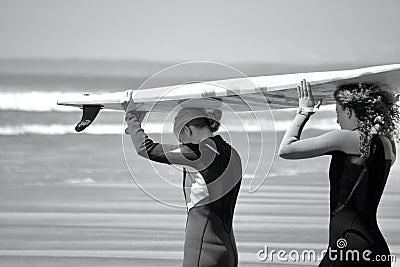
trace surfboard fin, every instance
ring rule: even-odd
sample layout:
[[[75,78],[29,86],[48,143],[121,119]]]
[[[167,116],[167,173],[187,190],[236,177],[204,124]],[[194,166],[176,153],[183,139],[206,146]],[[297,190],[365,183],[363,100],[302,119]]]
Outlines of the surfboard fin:
[[[81,132],[82,131],[90,125],[94,120],[102,107],[101,105],[84,105],[82,109],[83,109],[83,112],[81,120],[76,126],[75,129],[77,132]]]

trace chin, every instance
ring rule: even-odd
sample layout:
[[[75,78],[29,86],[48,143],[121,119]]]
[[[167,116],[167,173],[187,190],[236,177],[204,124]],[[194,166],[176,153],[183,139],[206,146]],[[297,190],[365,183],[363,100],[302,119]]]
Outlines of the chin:
[[[339,124],[341,130],[346,130],[346,127],[343,125]]]

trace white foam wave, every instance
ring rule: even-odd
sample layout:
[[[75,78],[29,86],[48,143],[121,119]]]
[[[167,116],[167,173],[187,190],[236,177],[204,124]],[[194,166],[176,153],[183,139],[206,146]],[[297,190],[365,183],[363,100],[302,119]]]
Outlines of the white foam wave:
[[[29,92],[0,92],[0,110],[21,111],[44,112],[56,111],[65,112],[69,112],[78,111],[77,108],[65,106],[57,105],[57,99],[66,98],[72,98],[83,95],[82,93],[66,92],[54,92],[34,91]]]
[[[336,118],[325,118],[321,119],[311,120],[306,125],[304,129],[307,130],[320,130],[324,131],[335,130],[340,129],[339,125],[336,122]],[[275,120],[273,123],[274,130],[271,129],[270,131],[277,131],[279,132],[286,131],[293,122],[291,121],[293,120]]]
[[[36,135],[54,135],[77,134],[74,129],[76,125],[72,124],[22,124],[18,125],[6,125],[0,126],[0,135],[27,135],[31,134]],[[272,132],[277,131],[279,132],[286,131],[292,122],[289,120],[283,120],[281,121],[275,121],[275,123],[264,124],[258,125],[253,122],[245,122],[245,125],[225,125],[220,129],[221,133],[225,131],[230,132]],[[124,128],[122,124],[95,124],[90,126],[82,132],[83,134],[102,135],[114,135],[124,133]],[[325,131],[339,129],[334,119],[323,119],[312,121],[304,128],[310,130],[321,130]],[[172,125],[160,123],[146,123],[144,126],[145,131],[149,133],[172,133]]]
[[[22,125],[2,126],[0,128],[0,135],[25,135],[29,134],[44,135],[56,135],[75,134],[75,125],[71,124],[49,124],[51,125],[43,124],[20,124]],[[120,124],[115,125],[113,124],[101,124],[99,125],[94,125],[86,129],[84,133],[89,134],[97,134],[101,135],[108,134],[122,134],[122,128]]]
[[[72,98],[77,97],[82,95],[82,93],[72,92],[52,92],[40,91],[18,92],[6,91],[4,92],[0,92],[0,110],[22,111],[45,112],[55,111],[66,112],[70,112],[77,111],[77,108],[71,107],[57,105],[57,99],[66,98]],[[335,111],[333,110],[335,109],[334,105],[329,105],[325,106],[321,106],[321,110]],[[289,109],[285,110],[280,110],[291,112],[297,109]]]
[[[336,105],[334,104],[329,104],[327,105],[321,105],[318,110],[321,111],[335,111]],[[298,110],[297,106],[296,108],[290,108],[279,110],[282,112],[291,112],[296,111]]]
[[[82,95],[82,93],[72,92],[50,92],[40,91],[20,92],[16,92],[7,91],[3,92],[0,92],[0,110],[17,111],[40,112],[49,112],[53,111],[64,112],[75,112],[79,109],[72,107],[57,105],[57,100],[63,98],[72,98],[77,97]],[[321,110],[325,110],[330,111],[334,110],[334,105],[328,105],[323,107],[322,105]],[[296,109],[287,109],[285,110],[281,110],[278,112],[291,112]],[[114,111],[112,110],[103,110],[106,111]]]
[[[89,177],[84,177],[86,178],[77,178],[69,179],[64,182],[67,184],[88,184],[95,183],[95,179],[94,181],[93,179]]]

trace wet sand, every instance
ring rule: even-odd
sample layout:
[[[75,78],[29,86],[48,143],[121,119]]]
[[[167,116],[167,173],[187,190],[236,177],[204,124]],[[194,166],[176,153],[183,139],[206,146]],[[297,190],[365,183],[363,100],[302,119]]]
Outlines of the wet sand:
[[[144,193],[131,181],[119,149],[112,150],[121,140],[117,137],[41,137],[0,137],[1,146],[5,149],[1,152],[1,178],[3,182],[0,188],[0,266],[180,266],[183,255],[183,246],[186,211],[182,208],[171,207],[156,201]],[[276,174],[269,178],[258,191],[252,194],[248,192],[249,179],[245,179],[239,197],[234,220],[234,227],[239,253],[240,266],[316,266],[317,262],[300,262],[258,261],[257,252],[266,246],[270,249],[300,250],[309,249],[320,251],[326,248],[328,233],[328,174],[312,172],[316,168],[327,169],[328,158],[324,158],[318,163],[309,160],[298,163],[277,159],[271,171]],[[378,222],[393,254],[400,260],[400,186],[399,163],[397,162],[389,179],[378,213]],[[180,189],[170,191],[170,185],[153,181],[144,166],[138,165],[136,171],[149,179],[141,184],[166,201],[183,203],[183,196]],[[279,169],[294,167],[299,170],[299,174],[279,175]],[[109,151],[109,155],[93,154],[101,146]],[[38,146],[48,146],[44,151],[37,150]],[[98,145],[91,151],[92,141]],[[91,138],[89,144],[81,141]],[[78,154],[86,150],[88,154]],[[81,142],[80,147],[74,142]]]

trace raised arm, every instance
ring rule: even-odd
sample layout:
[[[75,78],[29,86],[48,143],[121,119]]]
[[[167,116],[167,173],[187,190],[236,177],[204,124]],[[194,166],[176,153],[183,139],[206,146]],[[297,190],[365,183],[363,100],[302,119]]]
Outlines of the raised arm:
[[[126,116],[127,126],[126,132],[130,135],[133,144],[138,154],[138,155],[153,161],[161,163],[185,165],[195,167],[194,164],[199,157],[199,156],[195,151],[191,150],[188,146],[184,145],[163,144],[155,142],[145,133],[141,126],[141,118],[145,116],[142,114],[133,110],[128,110]]]
[[[143,157],[156,162],[170,164],[176,164],[189,166],[198,169],[203,169],[204,157],[200,160],[200,151],[196,145],[183,144],[179,145],[165,144],[157,143],[150,139],[141,126],[141,122],[144,117],[145,113],[136,111],[137,108],[132,101],[122,103],[122,105],[126,111],[126,115],[125,117],[128,126],[125,132],[130,135],[134,146],[138,154]]]
[[[313,114],[314,106],[318,107],[320,103],[315,106],[314,100],[309,83],[303,80],[300,87],[298,87],[299,103],[299,111],[286,132],[282,140],[279,151],[279,156],[286,159],[299,159],[315,157],[327,154],[332,151],[342,151],[351,154],[359,154],[359,133],[356,131],[341,130],[333,131],[317,137],[300,140],[302,130],[312,114]]]
[[[279,156],[286,159],[299,159],[310,158],[328,154],[329,152],[336,151],[340,151],[348,154],[352,154],[356,155],[360,154],[359,145],[360,135],[358,131],[340,130],[332,131],[316,137],[300,140],[301,131],[299,126],[293,124],[290,126],[283,139],[279,151]]]

